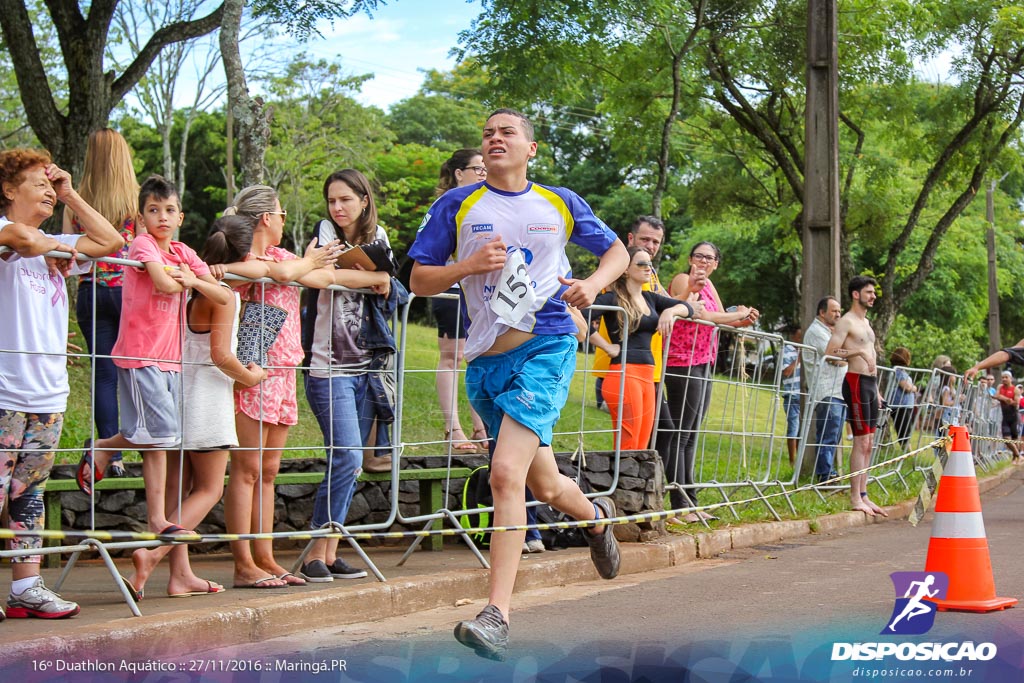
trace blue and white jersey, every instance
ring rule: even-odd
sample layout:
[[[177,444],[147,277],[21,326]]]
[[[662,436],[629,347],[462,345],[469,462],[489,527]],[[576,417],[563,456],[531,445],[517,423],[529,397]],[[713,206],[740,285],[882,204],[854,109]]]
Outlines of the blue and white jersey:
[[[531,183],[522,192],[512,193],[495,189],[484,182],[450,190],[436,200],[425,217],[408,255],[423,265],[442,266],[451,258],[457,261],[466,259],[499,235],[510,252],[521,249],[537,299],[518,322],[505,321],[488,304],[497,291],[502,270],[468,276],[461,283],[461,299],[468,332],[464,358],[471,360],[490,348],[497,336],[511,328],[540,335],[576,334],[577,329],[560,297],[566,287],[558,281],[558,276],[573,277],[564,247],[570,241],[601,257],[618,238],[592,211],[585,201],[570,190]]]

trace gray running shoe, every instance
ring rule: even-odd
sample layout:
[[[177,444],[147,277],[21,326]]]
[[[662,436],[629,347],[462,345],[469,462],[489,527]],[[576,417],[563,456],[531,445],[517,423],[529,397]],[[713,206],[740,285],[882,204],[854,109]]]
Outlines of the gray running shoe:
[[[620,554],[618,544],[613,532],[613,526],[607,524],[600,535],[594,535],[589,528],[585,533],[591,552],[591,558],[600,576],[605,579],[612,579],[617,576],[620,566]],[[614,518],[616,514],[615,504],[610,497],[600,497],[593,500],[594,505],[601,510],[602,518]]]
[[[457,624],[454,630],[454,634],[457,641],[473,649],[476,654],[482,657],[498,661],[504,661],[507,655],[509,636],[509,626],[499,609],[493,605],[488,605],[472,620],[463,621]]]
[[[350,566],[339,557],[328,567],[333,578],[340,579],[355,579],[362,578],[367,576],[367,572]]]
[[[321,560],[313,560],[313,561],[303,564],[298,575],[311,583],[319,583],[332,582],[334,578],[329,567]]]
[[[27,589],[19,595],[9,595],[7,606],[7,616],[11,618],[27,618],[32,617],[48,619],[54,619],[70,617],[79,613],[81,607],[76,603],[62,599],[60,595],[46,588],[41,577],[35,585]]]

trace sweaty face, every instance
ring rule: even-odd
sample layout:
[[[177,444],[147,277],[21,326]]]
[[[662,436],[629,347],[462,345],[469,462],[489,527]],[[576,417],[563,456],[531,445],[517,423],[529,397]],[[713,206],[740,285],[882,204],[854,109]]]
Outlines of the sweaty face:
[[[537,143],[529,139],[522,122],[519,118],[510,114],[498,114],[488,119],[483,130],[482,147],[483,157],[489,174],[506,170],[515,170],[526,166],[529,159],[536,155]]]
[[[647,251],[651,257],[656,256],[662,243],[664,235],[664,231],[652,227],[646,223],[642,223],[635,233],[629,233],[629,246],[637,246]]]

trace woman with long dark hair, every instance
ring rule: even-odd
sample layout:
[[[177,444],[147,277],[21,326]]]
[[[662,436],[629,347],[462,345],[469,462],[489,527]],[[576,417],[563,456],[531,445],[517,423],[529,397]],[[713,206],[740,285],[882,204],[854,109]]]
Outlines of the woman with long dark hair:
[[[671,334],[665,381],[668,402],[680,433],[679,447],[665,465],[667,480],[684,485],[682,489],[670,488],[670,501],[673,508],[696,507],[697,503],[696,491],[692,488],[698,431],[710,404],[712,375],[718,347],[717,328],[688,321],[677,321]],[[721,263],[721,253],[714,244],[705,241],[697,243],[690,251],[688,272],[677,275],[669,286],[672,297],[692,303],[702,302],[704,309],[702,318],[709,322],[742,327],[754,324],[760,315],[754,308],[738,305],[734,311],[726,311],[710,277]],[[697,521],[714,517],[706,512],[688,514],[683,521]]]
[[[327,472],[315,496],[311,528],[317,530],[330,523],[345,524],[362,460],[362,452],[376,419],[378,442],[388,426],[380,414],[375,380],[382,379],[397,348],[390,329],[375,323],[387,317],[383,310],[394,288],[402,287],[385,271],[341,268],[335,271],[338,284],[354,288],[372,288],[373,293],[332,290],[320,293],[317,299],[310,368],[306,380],[306,396],[324,437],[327,456]],[[331,174],[325,181],[323,191],[329,218],[318,225],[317,239],[322,243],[338,239],[353,247],[373,246],[375,251],[387,254],[390,248],[386,232],[377,222],[377,211],[369,181],[362,173],[353,169],[344,169]],[[349,566],[338,554],[338,538],[323,538],[313,543],[300,574],[309,582],[322,582],[365,577],[366,571]]]
[[[460,300],[436,297],[431,299],[431,309],[438,328],[438,344],[440,355],[437,368],[436,387],[444,421],[444,436],[447,446],[457,452],[472,453],[487,452],[487,432],[483,421],[474,409],[470,407],[473,426],[472,436],[469,440],[461,427],[458,411],[458,368],[462,365],[466,335],[466,321],[460,311]],[[480,150],[475,148],[456,150],[441,167],[436,195],[440,196],[452,188],[465,186],[481,182],[486,179],[486,170]],[[458,295],[460,290],[456,283],[445,294]]]

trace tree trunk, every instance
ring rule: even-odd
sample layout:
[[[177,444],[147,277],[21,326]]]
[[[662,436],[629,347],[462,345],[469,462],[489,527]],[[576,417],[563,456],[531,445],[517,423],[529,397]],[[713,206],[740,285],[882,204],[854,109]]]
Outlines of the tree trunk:
[[[228,89],[228,105],[237,123],[242,182],[243,186],[262,183],[265,177],[264,157],[270,134],[271,109],[264,106],[262,100],[250,96],[247,85],[239,48],[239,38],[244,0],[225,0],[223,22],[219,38]]]
[[[177,22],[158,29],[120,76],[104,68],[104,53],[117,0],[93,0],[89,5],[87,16],[83,16],[77,0],[48,0],[46,4],[57,32],[68,81],[67,115],[58,108],[46,77],[25,3],[12,0],[0,0],[0,28],[15,71],[28,122],[37,138],[46,144],[56,163],[69,171],[76,180],[80,177],[89,133],[107,125],[110,113],[146,72],[154,59],[166,45],[210,33],[220,24],[223,7],[219,6],[205,17],[190,22]]]

